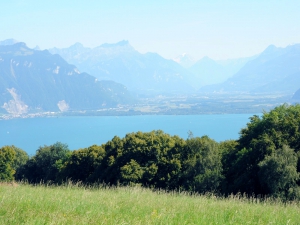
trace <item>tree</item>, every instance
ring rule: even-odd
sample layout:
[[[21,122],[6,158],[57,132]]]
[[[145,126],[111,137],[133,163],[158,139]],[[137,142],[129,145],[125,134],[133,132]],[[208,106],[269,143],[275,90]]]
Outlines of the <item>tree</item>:
[[[247,127],[241,130],[241,135],[239,141],[241,148],[246,147],[246,148],[250,147],[252,148],[259,144],[261,140],[265,139],[268,144],[264,147],[273,150],[282,147],[284,144],[289,146],[296,151],[300,151],[300,145],[299,141],[300,135],[300,104],[293,105],[289,105],[285,104],[275,108],[268,113],[264,111],[262,118],[255,116],[251,117],[251,121],[247,125]]]
[[[61,169],[59,176],[61,180],[66,179],[70,179],[74,181],[79,181],[86,182],[93,174],[97,168],[101,165],[103,158],[105,155],[105,151],[103,147],[102,146],[92,145],[90,147],[73,151],[72,153],[65,162]]]
[[[27,153],[23,150],[13,145],[11,147],[15,153],[14,161],[13,162],[12,166],[15,171],[16,171],[14,177],[15,175],[15,179],[20,180],[24,178],[22,175],[22,169],[25,164],[26,164],[29,159],[29,157]]]
[[[261,170],[260,163],[262,161],[268,156],[270,156],[280,149],[282,149],[284,145],[288,146],[293,149],[297,153],[300,149],[300,105],[290,105],[285,104],[275,108],[269,112],[264,112],[262,117],[256,116],[251,117],[249,122],[245,128],[241,130],[236,149],[232,155],[232,164],[227,173],[226,178],[228,182],[227,192],[229,193],[244,192],[250,194],[266,194],[270,192],[264,187],[266,187],[259,178],[259,171]],[[298,172],[300,167],[298,159],[298,164],[297,168]]]
[[[200,137],[190,137],[186,142],[186,147],[184,151],[186,158],[183,164],[182,176],[183,182],[185,189],[198,192],[211,192],[218,191],[221,182],[223,178],[222,173],[221,155],[219,149],[218,143],[211,139],[207,136]]]
[[[177,136],[171,136],[160,130],[156,131],[148,132],[139,132],[127,134],[124,138],[115,137],[110,141],[105,144],[106,155],[101,166],[98,168],[93,177],[94,181],[98,179],[107,183],[114,184],[120,182],[124,184],[133,183],[140,183],[144,185],[160,188],[165,188],[172,189],[178,187],[179,178],[181,169],[181,152],[185,145],[185,141]]]
[[[57,181],[58,175],[63,165],[70,155],[71,151],[69,150],[67,145],[57,142],[55,144],[48,146],[39,147],[37,151],[35,156],[34,156],[23,166],[22,173],[26,179],[30,182],[53,181],[53,182]]]
[[[121,182],[125,184],[136,183],[138,183],[141,179],[143,177],[144,171],[141,167],[135,160],[131,159],[130,162],[120,168],[120,174]]]
[[[235,162],[237,157],[237,153],[238,149],[237,150],[238,142],[235,140],[227,140],[219,143],[219,149],[221,154],[221,158],[223,179],[221,185],[221,189],[223,193],[228,193],[228,190],[231,184],[232,176],[234,176],[234,174],[229,173],[232,172],[231,169]]]
[[[293,149],[289,148],[288,146],[284,145],[283,147],[275,151],[270,155],[267,155],[264,160],[261,161],[258,165],[260,169],[258,174],[259,174],[260,183],[264,189],[264,193],[270,194],[277,197],[286,198],[293,193],[290,192],[294,190],[298,187],[297,186],[296,181],[299,180],[299,174],[297,171],[297,163],[298,159],[296,154]]]
[[[0,148],[0,181],[10,181],[14,180],[14,175],[15,171],[13,168],[14,161],[15,155],[16,154],[12,147],[8,146],[3,146],[5,147]]]

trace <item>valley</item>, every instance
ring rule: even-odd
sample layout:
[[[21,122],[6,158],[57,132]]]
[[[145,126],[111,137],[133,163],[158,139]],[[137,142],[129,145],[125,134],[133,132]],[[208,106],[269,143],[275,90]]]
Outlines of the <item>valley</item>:
[[[72,116],[124,116],[147,115],[190,115],[213,114],[236,114],[261,113],[265,111],[268,111],[277,106],[286,103],[290,103],[291,95],[286,95],[274,94],[264,95],[260,94],[254,95],[245,94],[240,96],[225,94],[203,95],[198,95],[193,95],[163,96],[162,95],[150,98],[140,98],[135,104],[119,104],[114,107],[109,107],[91,110],[70,110],[63,112],[52,111],[20,114],[0,114],[0,119],[26,118],[43,117]]]

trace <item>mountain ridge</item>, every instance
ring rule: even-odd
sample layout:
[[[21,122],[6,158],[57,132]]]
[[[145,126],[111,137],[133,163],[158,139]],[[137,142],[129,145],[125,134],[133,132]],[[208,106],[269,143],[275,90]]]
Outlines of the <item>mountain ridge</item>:
[[[47,50],[40,51],[28,48],[25,43],[21,42],[11,45],[1,45],[0,48],[0,101],[1,111],[18,114],[26,113],[32,111],[58,111],[92,109],[97,109],[105,107],[114,106],[120,103],[130,102],[130,95],[126,87],[111,81],[99,81],[94,77],[86,73],[82,73],[73,65],[67,63],[61,56],[52,54]]]
[[[273,45],[271,45],[255,58],[247,62],[238,72],[221,84],[207,86],[200,89],[203,92],[216,92],[223,93],[221,92],[232,93],[272,93],[293,94],[300,86],[300,69],[299,65],[300,57],[300,44],[287,46],[286,48],[278,48]]]
[[[149,53],[142,54],[137,51],[130,45],[128,41],[122,41],[115,44],[104,44],[91,49],[85,48],[81,52],[73,53],[71,47],[62,49],[48,49],[53,54],[60,54],[67,61],[77,66],[80,70],[85,71],[93,75],[99,79],[110,80],[123,84],[133,91],[139,94],[160,94],[189,93],[195,90],[189,81],[192,74],[184,68],[172,60],[165,59],[156,53]]]

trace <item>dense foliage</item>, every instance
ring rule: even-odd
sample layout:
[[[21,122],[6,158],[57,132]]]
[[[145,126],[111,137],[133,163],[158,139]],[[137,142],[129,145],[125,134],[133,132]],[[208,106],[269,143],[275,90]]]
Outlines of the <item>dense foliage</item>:
[[[26,179],[30,182],[37,182],[44,181],[42,182],[53,181],[58,181],[58,176],[65,162],[69,159],[69,155],[71,155],[71,151],[69,150],[67,145],[58,142],[52,145],[40,147],[39,148],[34,156],[28,160],[26,164],[19,168],[18,176],[20,176],[16,178],[20,179],[21,178]]]
[[[240,137],[237,141],[237,146],[232,146],[231,150],[226,152],[224,155],[226,165],[224,165],[226,182],[223,192],[228,193],[244,192],[250,194],[254,193],[259,194],[274,194],[286,197],[291,196],[298,196],[299,191],[298,182],[299,163],[300,131],[300,105],[282,105],[272,110],[268,113],[264,113],[262,117],[255,116],[251,117],[247,127],[241,130]],[[279,183],[284,183],[285,187],[278,188]]]
[[[300,154],[300,105],[281,105],[260,117],[253,115],[246,127],[242,129],[238,140],[229,140],[219,143],[206,136],[200,137],[193,137],[192,133],[187,140],[158,131],[129,133],[124,138],[116,137],[101,146],[94,145],[83,149],[70,151],[66,145],[58,142],[52,145],[39,147],[35,155],[29,158],[25,152],[13,146],[5,146],[0,149],[0,180],[26,179],[31,182],[49,181],[59,183],[69,179],[86,183],[102,182],[113,185],[128,185],[137,184],[148,187],[168,189],[178,189],[202,193],[209,192],[228,194],[241,192],[251,195],[266,195],[289,199],[300,198],[299,178],[300,166],[299,158]]]
[[[5,146],[1,148],[0,149],[0,180],[8,181],[13,180],[15,172],[13,166],[15,155],[16,154],[11,146]]]

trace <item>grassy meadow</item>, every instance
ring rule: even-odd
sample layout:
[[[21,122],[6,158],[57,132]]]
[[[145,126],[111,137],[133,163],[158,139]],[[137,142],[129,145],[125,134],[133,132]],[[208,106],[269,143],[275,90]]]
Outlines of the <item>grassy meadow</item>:
[[[234,196],[227,198],[222,198],[211,196],[189,195],[186,193],[155,191],[138,187],[129,187],[107,188],[106,187],[90,188],[80,187],[75,185],[53,186],[40,185],[32,186],[25,184],[8,184],[2,183],[0,186],[0,224],[300,224],[300,209],[298,203],[291,203],[285,204],[281,202],[272,200],[261,200],[245,198],[238,196]]]

